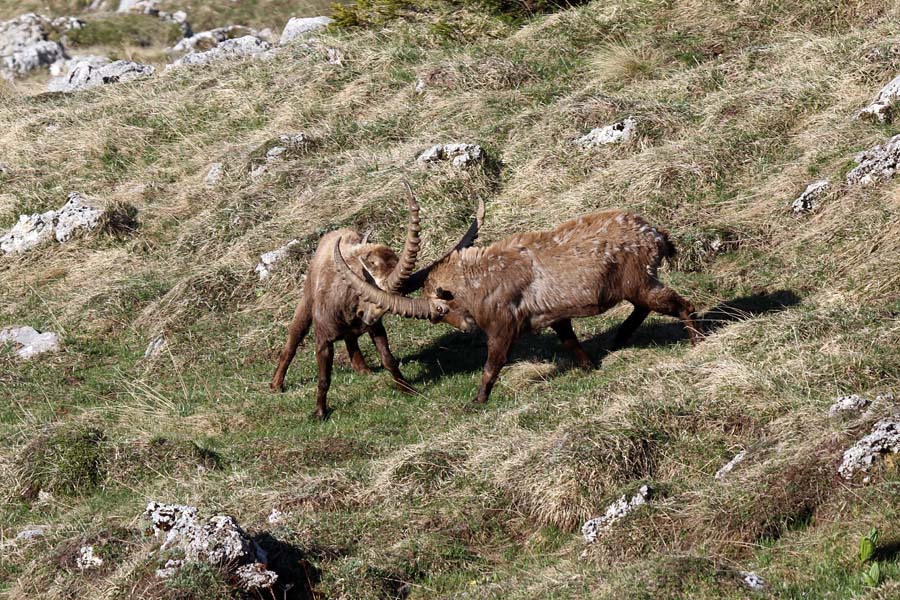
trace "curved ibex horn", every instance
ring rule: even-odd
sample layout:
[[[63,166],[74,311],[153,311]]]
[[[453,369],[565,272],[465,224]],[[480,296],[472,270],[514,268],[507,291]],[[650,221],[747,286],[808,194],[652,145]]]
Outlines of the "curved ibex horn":
[[[426,319],[436,318],[448,312],[446,304],[419,298],[411,298],[389,293],[365,281],[350,269],[340,251],[341,237],[335,242],[333,257],[338,272],[347,284],[351,286],[365,301],[372,303],[392,313],[411,318]]]
[[[419,233],[421,230],[419,218],[419,208],[411,187],[408,181],[404,178],[403,183],[406,188],[408,196],[409,216],[407,235],[402,253],[396,266],[385,281],[385,290],[393,294],[399,292],[405,282],[413,272],[420,247]]]

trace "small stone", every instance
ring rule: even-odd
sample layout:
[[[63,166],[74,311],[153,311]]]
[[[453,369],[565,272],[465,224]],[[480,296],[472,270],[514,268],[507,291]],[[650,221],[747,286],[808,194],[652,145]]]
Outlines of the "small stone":
[[[417,94],[421,94],[425,92],[427,88],[426,82],[422,78],[418,78],[414,90]]]
[[[255,268],[255,272],[258,274],[260,282],[267,279],[275,269],[277,264],[289,256],[292,248],[300,243],[298,239],[293,239],[286,244],[275,250],[265,253],[260,256],[260,261]]]
[[[289,20],[282,33],[279,44],[284,45],[296,39],[300,38],[307,37],[312,33],[329,25],[333,20],[326,16],[312,17],[302,18],[294,17]]]
[[[155,573],[158,578],[163,579],[167,579],[175,575],[184,565],[184,561],[179,559],[169,559],[161,569],[157,569]]]
[[[76,558],[76,566],[81,570],[87,570],[97,568],[103,565],[103,559],[94,554],[94,550],[92,545],[87,545],[80,548],[78,556]]]
[[[50,504],[54,501],[54,497],[51,493],[44,490],[39,490],[38,495],[38,503],[42,505],[46,505]]]
[[[242,588],[247,590],[266,589],[270,589],[276,582],[279,576],[273,571],[267,570],[265,564],[257,562],[256,563],[246,564],[239,567],[234,571],[239,580]]]
[[[848,480],[853,478],[858,472],[868,472],[876,460],[887,454],[892,454],[900,452],[900,415],[889,418],[883,419],[876,424],[870,433],[844,452],[842,462],[838,469],[841,476]],[[869,478],[867,475],[862,481],[868,482]]]
[[[792,204],[792,209],[794,213],[801,213],[808,212],[817,207],[818,202],[823,195],[829,191],[831,185],[828,180],[818,180],[808,185],[804,191]]]
[[[837,398],[829,409],[828,414],[829,417],[835,417],[850,413],[858,413],[863,411],[871,404],[871,400],[855,394],[850,395]]]
[[[739,464],[746,458],[747,452],[746,450],[741,450],[726,464],[717,471],[715,475],[715,479],[720,480],[724,478],[728,474]]]
[[[29,326],[13,326],[0,329],[0,343],[12,343],[15,347],[15,351],[18,357],[23,360],[28,360],[35,356],[47,352],[57,352],[60,348],[60,340],[57,334],[50,332],[41,333]]]
[[[283,522],[286,516],[283,512],[273,507],[272,511],[267,518],[268,523],[273,524],[279,524]]]
[[[203,182],[210,187],[217,185],[220,181],[224,172],[224,165],[221,163],[213,163],[209,168]]]
[[[855,162],[860,164],[847,173],[846,180],[848,184],[868,185],[889,180],[895,175],[900,157],[900,135],[895,135],[882,145],[878,145],[869,150],[861,152],[855,157]]]
[[[609,505],[606,510],[604,515],[590,520],[585,523],[582,528],[582,533],[586,542],[589,543],[594,542],[601,533],[608,530],[613,524],[623,518],[638,507],[647,503],[651,496],[652,492],[651,488],[646,485],[642,485],[637,494],[629,500],[625,494],[618,500]]]
[[[144,357],[146,359],[151,359],[160,355],[167,347],[167,340],[164,334],[160,333],[152,340],[149,343],[145,350]]]
[[[42,526],[33,527],[27,528],[19,532],[16,536],[16,540],[21,541],[25,541],[34,539],[45,536],[48,528]]]
[[[327,48],[328,63],[339,66],[343,66],[342,58],[343,58],[342,54],[339,49],[335,48]]]
[[[484,159],[484,150],[479,146],[474,144],[458,143],[447,143],[433,146],[420,153],[416,158],[416,162],[420,164],[425,164],[434,163],[442,161],[450,161],[452,165],[458,168],[466,167]]]
[[[602,145],[616,144],[626,142],[632,138],[636,129],[637,121],[632,117],[628,117],[622,121],[602,127],[595,128],[585,135],[575,140],[574,143],[585,149],[591,148]]]
[[[742,572],[739,573],[744,584],[754,591],[763,591],[766,586],[765,581],[754,572]]]

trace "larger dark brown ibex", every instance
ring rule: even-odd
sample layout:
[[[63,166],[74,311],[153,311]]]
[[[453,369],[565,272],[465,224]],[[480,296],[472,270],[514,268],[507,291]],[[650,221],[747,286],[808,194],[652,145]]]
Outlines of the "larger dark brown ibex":
[[[335,269],[333,255],[342,256],[341,266],[358,276],[366,273],[376,290],[392,295],[400,291],[413,271],[420,244],[419,207],[408,183],[404,182],[408,191],[409,217],[406,241],[400,258],[387,246],[369,243],[355,231],[347,229],[333,231],[323,236],[310,263],[301,299],[288,330],[288,336],[270,385],[272,390],[283,391],[286,372],[296,353],[297,347],[315,322],[316,355],[318,366],[318,380],[316,400],[316,416],[324,419],[328,412],[326,399],[331,380],[335,341],[344,340],[353,369],[365,373],[371,372],[359,348],[358,339],[364,332],[369,334],[379,353],[384,368],[390,372],[398,388],[407,392],[415,391],[401,374],[397,361],[390,351],[386,332],[380,319],[388,309],[361,299],[358,294]],[[446,255],[469,246],[476,239],[480,222],[479,216],[458,243],[449,250]],[[349,268],[343,258],[348,258],[353,266]],[[483,204],[478,213],[483,216]]]
[[[665,231],[653,227],[636,214],[622,211],[606,211],[583,216],[566,222],[551,231],[516,234],[484,248],[469,248],[454,252],[408,278],[397,294],[376,288],[351,271],[340,255],[334,252],[334,262],[342,276],[367,301],[398,314],[447,323],[467,332],[479,326],[488,336],[488,354],[476,403],[485,403],[514,342],[522,332],[552,326],[566,348],[574,352],[578,364],[586,369],[593,365],[574,334],[571,318],[597,315],[627,299],[635,308],[618,330],[612,346],[621,347],[651,311],[681,318],[694,344],[699,337],[692,305],[658,280],[657,271],[663,259],[674,255],[675,250]],[[401,296],[423,286],[423,298],[410,298]]]

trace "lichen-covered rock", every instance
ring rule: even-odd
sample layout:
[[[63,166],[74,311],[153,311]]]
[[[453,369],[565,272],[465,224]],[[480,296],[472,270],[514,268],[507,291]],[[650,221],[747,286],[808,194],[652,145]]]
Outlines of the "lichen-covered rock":
[[[64,49],[59,43],[48,39],[47,26],[51,20],[34,13],[27,13],[11,20],[0,22],[0,77],[9,80],[38,68],[48,66],[65,57]]]
[[[881,89],[873,103],[863,109],[857,114],[857,118],[866,119],[882,123],[893,121],[894,111],[894,106],[900,99],[900,76],[897,76]]]
[[[97,66],[89,61],[82,61],[74,65],[66,76],[52,79],[48,85],[48,91],[69,93],[109,84],[131,81],[151,76],[156,72],[153,66],[124,60],[120,60],[101,66]]]
[[[0,65],[0,76],[8,80],[24,75],[33,70],[50,65],[65,57],[65,52],[59,43],[51,41],[42,41],[7,56],[3,56]]]
[[[98,226],[103,211],[92,207],[85,204],[84,199],[78,192],[71,192],[68,197],[66,204],[56,214],[55,239],[62,244],[82,232],[92,230]]]
[[[292,248],[300,244],[299,240],[293,239],[286,244],[275,250],[265,253],[260,256],[260,261],[255,268],[255,272],[258,274],[260,281],[267,279],[275,269],[277,264],[289,256]]]
[[[634,118],[628,117],[622,121],[602,127],[595,128],[583,136],[573,142],[585,149],[591,148],[602,145],[615,144],[626,142],[632,138],[636,130],[637,123]]]
[[[479,146],[474,144],[460,143],[447,143],[433,146],[420,153],[416,158],[416,162],[423,164],[434,163],[442,161],[450,161],[453,166],[458,167],[466,167],[484,159],[484,150]]]
[[[60,346],[59,336],[55,333],[49,332],[40,332],[29,326],[13,326],[0,329],[0,344],[13,344],[15,352],[20,359],[27,360],[37,355],[47,352],[54,352],[59,350]]]
[[[165,537],[160,550],[179,550],[183,553],[185,562],[200,562],[227,569],[235,575],[243,588],[249,590],[270,588],[277,580],[277,574],[266,569],[267,556],[262,548],[248,537],[233,518],[226,515],[216,515],[204,522],[199,519],[197,508],[189,506],[172,504],[163,504],[151,501],[144,512],[152,522],[154,537]],[[184,564],[169,561],[161,571],[163,577],[171,575],[169,569],[176,571]]]
[[[97,568],[103,565],[104,560],[100,557],[94,554],[94,549],[92,545],[81,546],[75,562],[78,569],[83,570],[88,570]]]
[[[842,462],[838,470],[842,477],[849,480],[860,472],[868,472],[877,459],[879,459],[885,455],[900,452],[900,415],[884,419],[876,423],[871,433],[864,437],[844,452]],[[867,482],[870,477],[866,476],[863,481]]]
[[[226,40],[218,44],[213,48],[207,51],[188,54],[172,63],[169,67],[188,66],[198,66],[220,61],[258,56],[272,49],[271,44],[253,34],[241,37]]]
[[[850,413],[859,413],[866,409],[871,403],[870,399],[855,394],[850,395],[837,398],[829,409],[828,413],[829,417],[835,417]]]
[[[57,213],[51,210],[44,213],[28,215],[20,215],[19,220],[10,231],[0,237],[0,250],[4,254],[16,254],[30,249],[52,239],[54,235],[55,222]]]
[[[747,457],[747,450],[741,450],[727,463],[718,470],[715,475],[715,479],[720,480],[724,478],[727,475]]]
[[[900,135],[895,135],[882,145],[878,145],[868,150],[859,153],[855,158],[855,162],[860,163],[853,169],[847,173],[846,180],[848,184],[856,184],[867,185],[888,180],[895,175],[900,157]]]
[[[305,37],[316,31],[325,27],[331,23],[332,19],[326,16],[312,17],[302,18],[294,17],[289,20],[282,33],[279,44],[283,45],[286,44],[298,38]]]
[[[651,497],[652,491],[649,486],[643,485],[633,497],[629,500],[625,494],[618,500],[608,506],[603,516],[598,517],[590,520],[585,523],[582,528],[582,533],[586,542],[590,543],[596,540],[599,535],[610,528],[615,522],[619,521],[638,507],[647,503]]]
[[[251,35],[259,37],[254,30],[248,27],[236,25],[231,25],[200,32],[185,38],[180,41],[173,47],[169,51],[176,54],[183,54],[195,52],[202,52],[214,48],[219,44],[227,40]]]
[[[801,195],[794,200],[792,204],[792,209],[794,213],[801,213],[808,212],[816,208],[820,199],[829,191],[831,185],[828,180],[819,180],[809,184]]]

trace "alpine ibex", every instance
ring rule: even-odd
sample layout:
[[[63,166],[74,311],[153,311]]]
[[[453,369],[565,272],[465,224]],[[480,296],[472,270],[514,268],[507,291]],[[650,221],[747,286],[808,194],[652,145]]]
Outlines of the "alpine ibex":
[[[390,294],[398,293],[413,271],[420,244],[419,207],[408,183],[404,182],[408,193],[409,217],[406,240],[400,258],[387,246],[369,243],[355,231],[347,229],[333,231],[323,236],[310,263],[301,299],[288,330],[288,336],[270,385],[272,390],[283,391],[286,372],[296,353],[297,348],[314,321],[318,370],[316,416],[323,420],[327,414],[326,396],[330,386],[335,341],[344,340],[353,370],[363,373],[371,372],[359,348],[358,339],[364,332],[369,334],[379,353],[384,368],[389,371],[399,390],[411,393],[413,389],[400,372],[397,361],[390,351],[386,332],[380,320],[386,309],[360,299],[358,295],[335,270],[333,255],[348,257],[353,267],[342,266],[358,275],[366,274],[374,285]],[[476,239],[480,220],[479,216],[462,238],[446,255],[469,246]]]
[[[658,280],[657,271],[663,259],[676,253],[665,231],[654,228],[638,215],[618,210],[590,214],[563,223],[551,231],[516,234],[484,248],[469,248],[456,251],[408,278],[396,293],[376,288],[352,271],[336,251],[333,258],[340,274],[367,301],[396,314],[447,323],[465,332],[480,327],[488,336],[488,354],[476,403],[485,403],[514,342],[523,331],[552,327],[568,350],[573,351],[579,367],[590,368],[593,363],[578,342],[570,319],[601,314],[624,299],[635,305],[632,313],[617,330],[612,348],[621,347],[651,311],[681,318],[693,344],[700,337],[694,320],[694,306]],[[423,298],[403,297],[422,286]]]

